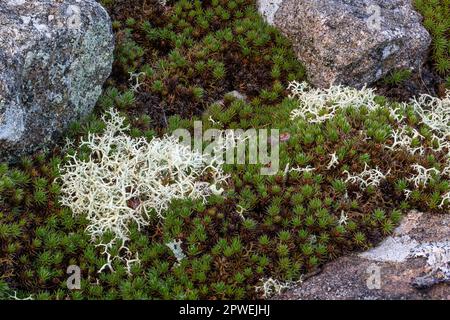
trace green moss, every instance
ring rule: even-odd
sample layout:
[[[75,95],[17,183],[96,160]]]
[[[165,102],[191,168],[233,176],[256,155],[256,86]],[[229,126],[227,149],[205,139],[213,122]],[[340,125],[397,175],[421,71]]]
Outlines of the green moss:
[[[116,60],[109,86],[98,103],[97,113],[80,123],[74,123],[66,135],[75,143],[51,154],[25,158],[17,165],[0,164],[0,299],[7,299],[13,290],[36,299],[249,299],[261,297],[254,288],[269,277],[285,281],[298,280],[301,274],[309,273],[328,261],[350,251],[365,249],[377,243],[398,224],[403,213],[412,208],[438,213],[442,196],[450,190],[447,175],[435,176],[430,183],[415,188],[408,180],[413,173],[411,165],[416,163],[429,167],[445,168],[446,155],[444,151],[412,155],[405,150],[392,151],[382,148],[398,125],[389,114],[389,101],[379,96],[379,110],[355,109],[339,110],[334,118],[320,124],[290,119],[290,113],[299,102],[288,98],[285,88],[289,80],[301,80],[304,76],[303,68],[297,61],[288,41],[273,28],[263,23],[251,0],[177,1],[169,10],[162,12],[157,6],[141,10],[144,2],[136,0],[132,7],[122,0],[103,0],[115,20],[114,26],[117,38]],[[111,106],[119,109],[131,125],[130,135],[150,139],[180,128],[193,129],[193,120],[203,120],[203,129],[258,128],[278,128],[284,137],[280,147],[280,169],[275,176],[260,176],[261,165],[224,165],[231,179],[223,197],[213,195],[205,205],[200,201],[174,201],[162,221],[154,221],[144,228],[130,227],[130,239],[126,245],[132,253],[139,253],[140,263],[132,263],[129,269],[119,258],[112,261],[113,272],[107,269],[97,273],[107,261],[100,247],[87,236],[85,219],[74,218],[68,209],[60,206],[59,164],[64,162],[64,156],[78,151],[80,159],[89,159],[90,151],[77,146],[80,139],[88,133],[101,133],[105,126],[98,116]],[[361,190],[357,185],[347,181],[344,171],[361,172],[366,164],[391,174],[382,185]],[[418,115],[409,108],[404,113],[407,125],[421,132],[425,139],[412,144],[433,145],[430,129],[420,123]],[[79,265],[82,275],[81,290],[67,290],[68,265]],[[181,240],[185,258],[180,263],[166,244],[174,239]],[[130,91],[129,72],[139,74],[140,87]],[[237,100],[226,93],[234,89],[246,94],[247,101]],[[313,172],[284,171],[288,168],[312,166]],[[333,153],[339,158],[333,169],[326,169]],[[118,246],[111,248],[111,253],[117,253],[122,249]],[[393,84],[405,77],[396,75]],[[404,195],[407,189],[413,190],[408,198]]]
[[[284,84],[289,80],[302,80],[305,76],[304,68],[298,63],[289,43],[276,29],[266,24],[257,12],[254,2],[249,0],[225,1],[184,1],[176,1],[172,8],[162,12],[150,7],[144,12],[126,12],[134,16],[114,15],[118,22],[116,60],[110,84],[124,90],[129,84],[130,72],[146,75],[141,78],[142,85],[136,93],[136,102],[132,108],[126,111],[131,114],[148,112],[153,115],[144,104],[149,98],[162,105],[166,116],[177,114],[187,117],[198,115],[210,104],[223,98],[224,93],[236,90],[250,97],[260,96],[265,100],[274,103],[281,100],[284,95]],[[164,119],[154,119],[160,121],[156,125],[165,126]],[[112,100],[108,100],[100,106],[109,106]],[[134,23],[129,23],[131,17]]]
[[[417,10],[423,15],[424,19],[423,23],[425,27],[430,33],[433,39],[432,44],[432,55],[434,66],[438,73],[446,79],[446,86],[450,89],[450,10],[450,0],[415,0],[414,3]]]
[[[411,70],[406,69],[402,69],[400,70],[396,70],[391,73],[386,77],[383,80],[384,83],[388,85],[399,85],[410,78],[412,74]]]

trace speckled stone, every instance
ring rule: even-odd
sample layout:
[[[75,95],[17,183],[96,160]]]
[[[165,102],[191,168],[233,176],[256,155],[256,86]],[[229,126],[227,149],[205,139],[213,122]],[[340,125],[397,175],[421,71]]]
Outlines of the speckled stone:
[[[0,161],[8,161],[52,144],[70,123],[90,113],[101,93],[102,85],[111,72],[113,58],[114,40],[110,19],[106,11],[94,0],[1,0],[0,5]]]
[[[440,214],[411,211],[404,218],[394,233],[375,247],[366,252],[346,255],[324,265],[319,273],[308,278],[299,287],[294,287],[273,298],[276,299],[301,300],[387,300],[406,300],[429,299],[450,300],[450,215],[444,213]]]
[[[328,87],[333,84],[342,84],[358,87],[375,82],[395,69],[405,68],[418,70],[426,59],[431,41],[431,37],[421,23],[422,18],[413,8],[411,0],[258,0],[259,10],[268,22],[279,28],[284,35],[291,39],[298,57],[304,64],[307,70],[310,81],[315,85],[321,87]]]

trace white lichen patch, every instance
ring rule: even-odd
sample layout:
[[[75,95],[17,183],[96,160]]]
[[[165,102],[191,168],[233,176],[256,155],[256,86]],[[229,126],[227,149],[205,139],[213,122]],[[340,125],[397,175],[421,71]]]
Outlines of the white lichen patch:
[[[137,93],[142,85],[143,84],[142,79],[143,78],[144,78],[146,74],[143,72],[136,73],[134,72],[129,72],[130,77],[129,78],[130,87],[133,92]]]
[[[421,218],[424,213],[416,211],[411,211],[403,220],[400,225],[395,231],[393,236],[389,237],[376,247],[359,255],[360,257],[375,261],[397,263],[405,263],[410,259],[421,257],[426,258],[426,266],[423,270],[427,275],[421,279],[428,279],[429,284],[437,283],[443,280],[445,281],[450,280],[450,241],[446,240],[444,235],[444,241],[431,241],[421,242],[411,237],[414,233],[414,229],[418,227],[424,227]]]
[[[400,106],[389,108],[389,112],[391,116],[396,122],[400,124],[401,123],[406,119],[406,116],[404,114],[405,108],[406,110],[407,105],[406,103],[402,103]]]
[[[267,278],[269,279],[261,279],[260,281],[262,282],[261,286],[257,286],[256,285],[255,290],[257,293],[261,293],[263,298],[267,299],[275,295],[279,294],[285,290],[301,285],[303,281],[302,277],[297,281],[289,281],[283,282],[279,280],[271,278]]]
[[[449,98],[447,92],[447,97],[443,99],[422,95],[418,98],[411,100],[410,104],[421,119],[421,122],[429,126],[432,131],[431,145],[427,147],[424,146],[425,138],[417,129],[403,124],[402,123],[406,118],[402,112],[409,106],[404,102],[400,108],[390,108],[389,110],[392,117],[400,126],[393,130],[391,138],[393,139],[392,144],[386,146],[387,149],[392,150],[404,149],[413,155],[417,154],[424,155],[427,149],[438,152],[444,151],[448,153],[450,150],[449,132],[447,124],[450,117],[449,112]],[[421,143],[414,147],[412,145],[415,140]]]
[[[381,181],[385,180],[390,173],[390,169],[387,173],[383,173],[378,167],[374,168],[370,168],[366,163],[363,171],[359,173],[355,174],[355,173],[352,174],[345,170],[342,172],[348,175],[345,181],[354,184],[358,184],[361,189],[363,190],[370,186],[378,187]]]
[[[31,294],[27,297],[23,298],[21,298],[16,295],[18,294],[17,291],[13,291],[13,295],[9,295],[9,298],[13,300],[21,301],[34,300],[34,299]]]
[[[407,103],[388,103],[384,106],[389,113],[391,119],[396,123],[392,125],[389,138],[384,144],[384,148],[391,151],[405,150],[412,155],[425,156],[431,152],[441,152],[447,155],[447,165],[441,170],[434,168],[426,168],[417,163],[412,165],[413,174],[406,178],[408,182],[416,188],[426,187],[433,178],[440,176],[448,179],[450,175],[450,127],[450,91],[446,92],[446,97],[442,99],[423,94]],[[320,124],[335,117],[338,111],[348,108],[360,109],[365,108],[370,112],[382,107],[376,101],[376,96],[374,90],[365,88],[358,90],[350,87],[340,86],[332,86],[328,89],[312,88],[305,82],[294,82],[290,83],[288,88],[291,92],[290,98],[295,99],[299,102],[298,107],[292,110],[290,115],[291,120],[301,119],[309,123],[316,123]],[[378,168],[372,169],[366,165],[363,172],[359,173],[342,172],[347,175],[346,182],[358,184],[363,190],[370,186],[377,187],[381,181],[391,172],[382,173]],[[411,108],[423,123],[431,129],[430,136],[425,137],[418,129],[405,123],[406,116]],[[330,170],[339,164],[339,160],[333,152],[325,169]],[[443,194],[439,207],[442,208],[450,202],[450,192]],[[412,192],[411,188],[407,188],[402,191],[407,200]],[[308,170],[299,168],[291,168],[290,171],[304,172]],[[362,135],[366,136],[365,140],[369,140],[365,131],[360,131]]]
[[[174,240],[170,242],[165,245],[171,250],[178,262],[181,262],[184,258],[185,260],[186,256],[183,251],[181,245],[182,245],[182,241],[180,240]]]
[[[140,264],[139,253],[137,252],[133,255],[129,248],[125,246],[126,240],[122,240],[121,246],[118,251],[118,255],[113,256],[110,252],[112,248],[117,242],[114,240],[106,244],[101,243],[96,246],[97,247],[103,248],[102,254],[106,256],[106,261],[104,265],[97,272],[100,273],[107,268],[112,272],[115,272],[113,265],[113,261],[117,260],[125,263],[127,274],[132,275],[131,268],[134,264]]]
[[[344,210],[342,210],[341,213],[340,217],[338,221],[338,224],[341,225],[347,225],[349,219],[347,214],[346,214]]]
[[[412,176],[407,180],[413,183],[416,188],[417,188],[422,185],[426,186],[430,180],[431,180],[436,176],[440,174],[440,171],[434,168],[426,168],[418,164],[413,164],[415,165],[412,165],[413,170],[417,172],[417,174]]]
[[[315,168],[309,165],[305,167],[296,167],[288,168],[288,172],[297,172],[299,173],[312,172],[316,170]]]
[[[425,124],[441,136],[446,137],[450,136],[450,90],[447,90],[446,97],[442,99],[425,94],[411,100],[411,103],[414,109],[418,114],[421,118],[421,122]]]
[[[439,208],[444,208],[442,207],[450,202],[450,192],[446,192],[448,193],[445,193],[442,197],[441,203],[439,204]]]
[[[350,107],[359,108],[364,107],[370,110],[374,110],[379,107],[375,100],[376,96],[373,89],[368,88],[364,88],[360,90],[343,86],[332,86],[327,89],[313,89],[305,82],[300,83],[295,81],[290,83],[288,89],[292,90],[290,97],[298,100],[300,104],[296,109],[292,110],[291,115],[292,120],[299,118],[306,120],[311,123],[320,123],[333,118],[338,110],[344,109]]]
[[[418,141],[422,142],[425,138],[414,128],[407,126],[400,126],[399,128],[392,131],[391,137],[393,141],[391,145],[385,145],[385,148],[389,150],[397,150],[402,149],[407,150],[410,154],[415,155],[415,154],[424,155],[425,149],[422,143],[416,147],[412,147],[413,141]]]
[[[269,24],[274,24],[275,15],[281,5],[283,1],[284,0],[258,0],[258,9],[261,14],[266,20]]]
[[[130,223],[134,223],[140,228],[149,224],[151,217],[163,217],[171,202],[176,199],[199,199],[206,203],[207,197],[220,188],[226,179],[220,164],[183,144],[175,137],[167,136],[149,141],[143,138],[137,139],[127,135],[128,126],[124,125],[124,120],[116,111],[111,110],[103,118],[106,124],[106,130],[101,134],[89,134],[87,138],[81,141],[80,148],[88,148],[91,152],[88,161],[80,160],[77,154],[68,156],[69,160],[61,169],[62,194],[61,203],[70,208],[75,216],[85,216],[89,223],[87,230],[94,242],[100,240],[106,233],[110,233],[115,237],[108,246],[115,243],[124,244],[128,239]]]
[[[399,237],[389,237],[385,240],[378,246],[368,251],[364,252],[359,255],[362,257],[371,260],[383,262],[404,262],[409,256],[414,248],[418,247],[418,242],[411,238],[407,235]]]
[[[413,250],[410,255],[412,257],[423,257],[427,259],[427,264],[433,274],[445,277],[446,279],[450,279],[450,241],[445,242],[441,242],[429,243],[422,244]]]
[[[335,152],[331,154],[330,153],[330,158],[331,158],[327,166],[328,171],[329,170],[333,168],[339,164],[339,160],[337,154],[336,156],[336,152]]]

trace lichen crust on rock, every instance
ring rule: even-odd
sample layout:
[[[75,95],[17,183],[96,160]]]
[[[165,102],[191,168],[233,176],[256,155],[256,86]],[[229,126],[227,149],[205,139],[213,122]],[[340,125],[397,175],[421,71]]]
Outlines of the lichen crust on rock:
[[[61,1],[39,0],[35,1],[23,0],[9,0],[0,2],[0,160],[10,160],[50,145],[58,138],[71,122],[88,114],[94,106],[100,94],[104,82],[111,72],[113,58],[114,40],[110,18],[102,6],[93,0],[67,0]]]

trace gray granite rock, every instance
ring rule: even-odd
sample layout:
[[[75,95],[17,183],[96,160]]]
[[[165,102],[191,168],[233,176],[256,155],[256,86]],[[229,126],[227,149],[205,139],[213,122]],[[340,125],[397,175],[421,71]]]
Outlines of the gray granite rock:
[[[426,58],[428,49],[431,42],[431,37],[421,23],[422,18],[413,8],[411,0],[258,0],[259,9],[268,22],[279,28],[284,35],[291,39],[298,57],[304,64],[308,72],[309,80],[315,85],[321,87],[327,87],[333,84],[342,84],[358,87],[375,82],[395,69],[419,69],[422,65]]]
[[[0,0],[0,161],[11,160],[49,145],[59,136],[69,123],[86,115],[92,110],[101,92],[102,86],[111,71],[113,58],[114,42],[110,19],[106,11],[94,0]]]
[[[355,299],[360,300],[387,299],[402,300],[433,299],[450,300],[450,215],[444,213],[440,214],[424,213],[412,210],[402,221],[394,233],[374,248],[359,254],[352,254],[341,257],[325,265],[319,273],[307,278],[300,286],[292,288],[273,298],[275,299],[306,300],[328,300]]]

